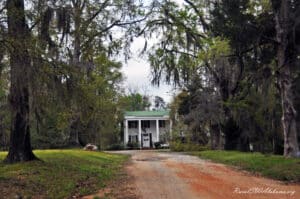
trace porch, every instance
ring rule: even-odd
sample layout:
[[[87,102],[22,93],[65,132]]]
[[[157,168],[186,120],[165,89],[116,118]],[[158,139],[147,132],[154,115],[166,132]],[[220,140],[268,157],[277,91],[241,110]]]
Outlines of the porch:
[[[136,111],[134,112],[126,112],[124,122],[124,143],[126,147],[128,143],[134,143],[138,144],[140,148],[154,148],[154,143],[159,142],[168,142],[168,138],[171,135],[172,123],[169,119],[168,111]]]

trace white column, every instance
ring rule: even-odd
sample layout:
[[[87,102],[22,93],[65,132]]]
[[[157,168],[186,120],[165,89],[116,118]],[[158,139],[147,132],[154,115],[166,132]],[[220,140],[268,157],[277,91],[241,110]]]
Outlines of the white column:
[[[170,127],[169,126],[170,130],[169,128],[170,136],[170,140],[172,140],[172,119],[169,119]]]
[[[124,124],[124,144],[126,148],[126,144],[128,143],[128,121],[129,120],[125,119]]]
[[[140,149],[142,147],[141,144],[142,146],[141,135],[141,120],[138,120],[138,142],[140,145]]]
[[[156,123],[156,139],[158,143],[159,141],[159,121],[157,118]]]

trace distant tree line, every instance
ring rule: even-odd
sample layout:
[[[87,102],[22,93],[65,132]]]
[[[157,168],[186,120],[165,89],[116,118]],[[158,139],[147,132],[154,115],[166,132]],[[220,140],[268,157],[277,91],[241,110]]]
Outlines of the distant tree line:
[[[296,113],[300,111],[299,100],[299,78],[300,14],[300,2],[289,0],[212,0],[206,1],[184,0],[183,6],[178,6],[174,1],[165,1],[156,17],[151,19],[144,29],[145,33],[158,34],[162,35],[156,45],[149,50],[149,59],[152,67],[153,83],[159,85],[162,80],[183,89],[181,93],[177,95],[172,105],[174,118],[179,127],[184,129],[191,142],[210,145],[212,149],[219,149],[249,151],[249,144],[253,146],[255,151],[272,152],[290,157],[299,155],[299,142],[300,116]]]
[[[31,148],[75,147],[91,141],[103,148],[120,140],[120,123],[124,109],[141,110],[150,106],[146,98],[138,94],[125,95],[121,85],[122,81],[121,64],[113,58],[123,53],[127,60],[131,54],[129,47],[134,37],[143,36],[146,40],[156,37],[157,44],[150,47],[146,41],[143,52],[149,52],[149,60],[152,68],[153,84],[159,85],[163,81],[182,89],[170,106],[175,125],[174,130],[180,134],[184,131],[190,142],[209,145],[214,149],[222,149],[247,151],[251,143],[256,151],[279,153],[291,158],[299,153],[299,142],[300,116],[296,113],[300,111],[299,88],[300,2],[291,0],[210,0],[206,1],[184,0],[182,7],[170,0],[160,0],[146,1],[131,0],[127,1],[109,0],[98,1],[94,0],[47,1],[43,0],[5,0],[0,2],[0,148],[10,150],[5,161],[11,163],[36,159]],[[155,103],[158,109],[165,106],[158,97]]]
[[[131,0],[124,2],[116,0],[105,0],[101,1],[89,0],[52,1],[38,0],[6,0],[0,2],[0,139],[1,149],[10,150],[5,161],[9,163],[37,159],[32,152],[32,148],[78,147],[91,141],[103,148],[119,140],[120,127],[119,123],[122,117],[123,105],[127,98],[121,85],[123,78],[120,70],[121,64],[113,58],[123,53],[127,60],[130,54],[129,47],[133,39],[139,32],[139,24],[147,18],[152,11],[154,5],[150,3],[146,5],[139,1]]]

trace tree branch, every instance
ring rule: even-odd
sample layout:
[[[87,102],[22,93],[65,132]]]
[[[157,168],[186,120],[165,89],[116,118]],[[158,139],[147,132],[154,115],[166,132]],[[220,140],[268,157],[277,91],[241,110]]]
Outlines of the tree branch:
[[[190,34],[194,39],[196,41],[199,39],[196,37],[206,38],[206,36],[202,34],[201,34],[198,32],[194,32],[191,28],[187,27],[184,23],[178,20],[175,16],[171,14],[167,8],[165,8],[165,11],[166,17],[169,17],[175,22],[179,25],[183,27],[185,29],[186,33],[190,33]]]
[[[164,47],[164,50],[168,53],[174,53],[186,55],[194,58],[196,58],[198,57],[190,53],[182,51],[175,49],[168,49]]]
[[[183,0],[192,7],[196,13],[199,18],[200,21],[204,29],[209,30],[210,30],[210,27],[209,26],[205,21],[202,14],[195,4],[190,1],[191,0]]]
[[[86,23],[86,27],[88,27],[91,22],[104,10],[107,5],[107,4],[109,1],[110,0],[105,0],[101,5],[99,9],[88,19],[87,19],[85,23]]]
[[[244,69],[244,63],[243,58],[240,54],[238,57],[238,61],[239,71],[238,76],[236,80],[234,88],[231,90],[231,94],[234,95],[239,87],[240,83],[241,79],[242,80]]]
[[[213,69],[207,61],[204,62],[205,67],[209,70],[215,79],[218,84],[220,81],[220,79],[216,71],[214,70]]]

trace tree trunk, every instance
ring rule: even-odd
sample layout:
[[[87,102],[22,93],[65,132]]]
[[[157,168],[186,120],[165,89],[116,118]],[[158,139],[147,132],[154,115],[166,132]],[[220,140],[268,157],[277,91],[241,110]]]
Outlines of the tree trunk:
[[[225,105],[223,105],[224,116],[225,116],[224,120],[221,125],[221,129],[225,136],[224,141],[224,146],[220,146],[226,150],[238,150],[238,146],[240,135],[240,129],[238,125],[234,119],[231,112],[230,108]],[[228,80],[227,80],[222,77],[219,81],[220,81],[219,85],[221,97],[223,102],[225,102],[229,100],[230,96],[229,84]]]
[[[10,95],[9,100],[12,116],[10,141],[9,152],[5,160],[8,163],[12,163],[24,161],[28,161],[36,159],[32,151],[30,139],[29,114],[29,78],[28,76],[30,68],[30,62],[28,50],[29,34],[25,23],[24,4],[24,0],[7,0],[8,29],[11,47],[10,52],[10,60],[11,72],[10,70],[11,80]]]
[[[276,30],[276,37],[278,44],[277,49],[277,53],[279,76],[279,84],[281,99],[282,111],[283,113],[282,118],[282,122],[284,137],[284,156],[289,157],[296,157],[299,150],[297,137],[296,118],[296,112],[293,101],[294,97],[294,94],[292,90],[292,84],[293,78],[291,72],[292,65],[295,64],[295,50],[292,41],[295,38],[289,38],[291,37],[290,33],[292,28],[291,24],[293,24],[289,16],[290,12],[290,3],[286,0],[277,1],[274,0],[272,1],[275,14]]]
[[[5,133],[3,125],[3,118],[1,114],[0,116],[0,150],[6,149],[5,148],[6,145],[5,140]]]
[[[222,142],[223,144],[222,139],[221,130],[219,126],[219,124],[211,124],[211,137],[210,135],[211,149],[214,150],[219,150],[223,149]]]
[[[75,30],[74,31],[74,39],[73,43],[74,47],[73,54],[71,58],[71,62],[75,68],[76,72],[81,70],[80,65],[81,45],[81,34],[80,36],[81,18],[82,10],[81,6],[81,1],[75,1],[73,4],[74,25]],[[68,146],[75,147],[81,146],[79,140],[80,117],[80,116],[76,114],[78,113],[74,113],[73,118],[70,124],[70,134]],[[71,96],[73,95],[75,82],[76,80],[74,76],[71,76],[69,80],[72,86],[72,87],[70,91],[71,92]],[[76,105],[77,107],[76,101],[74,107],[74,110],[77,110]]]
[[[69,141],[68,145],[71,147],[77,147],[81,146],[79,140],[79,135],[80,121],[80,117],[78,116],[74,116],[73,120],[71,121],[70,128],[70,134]]]

